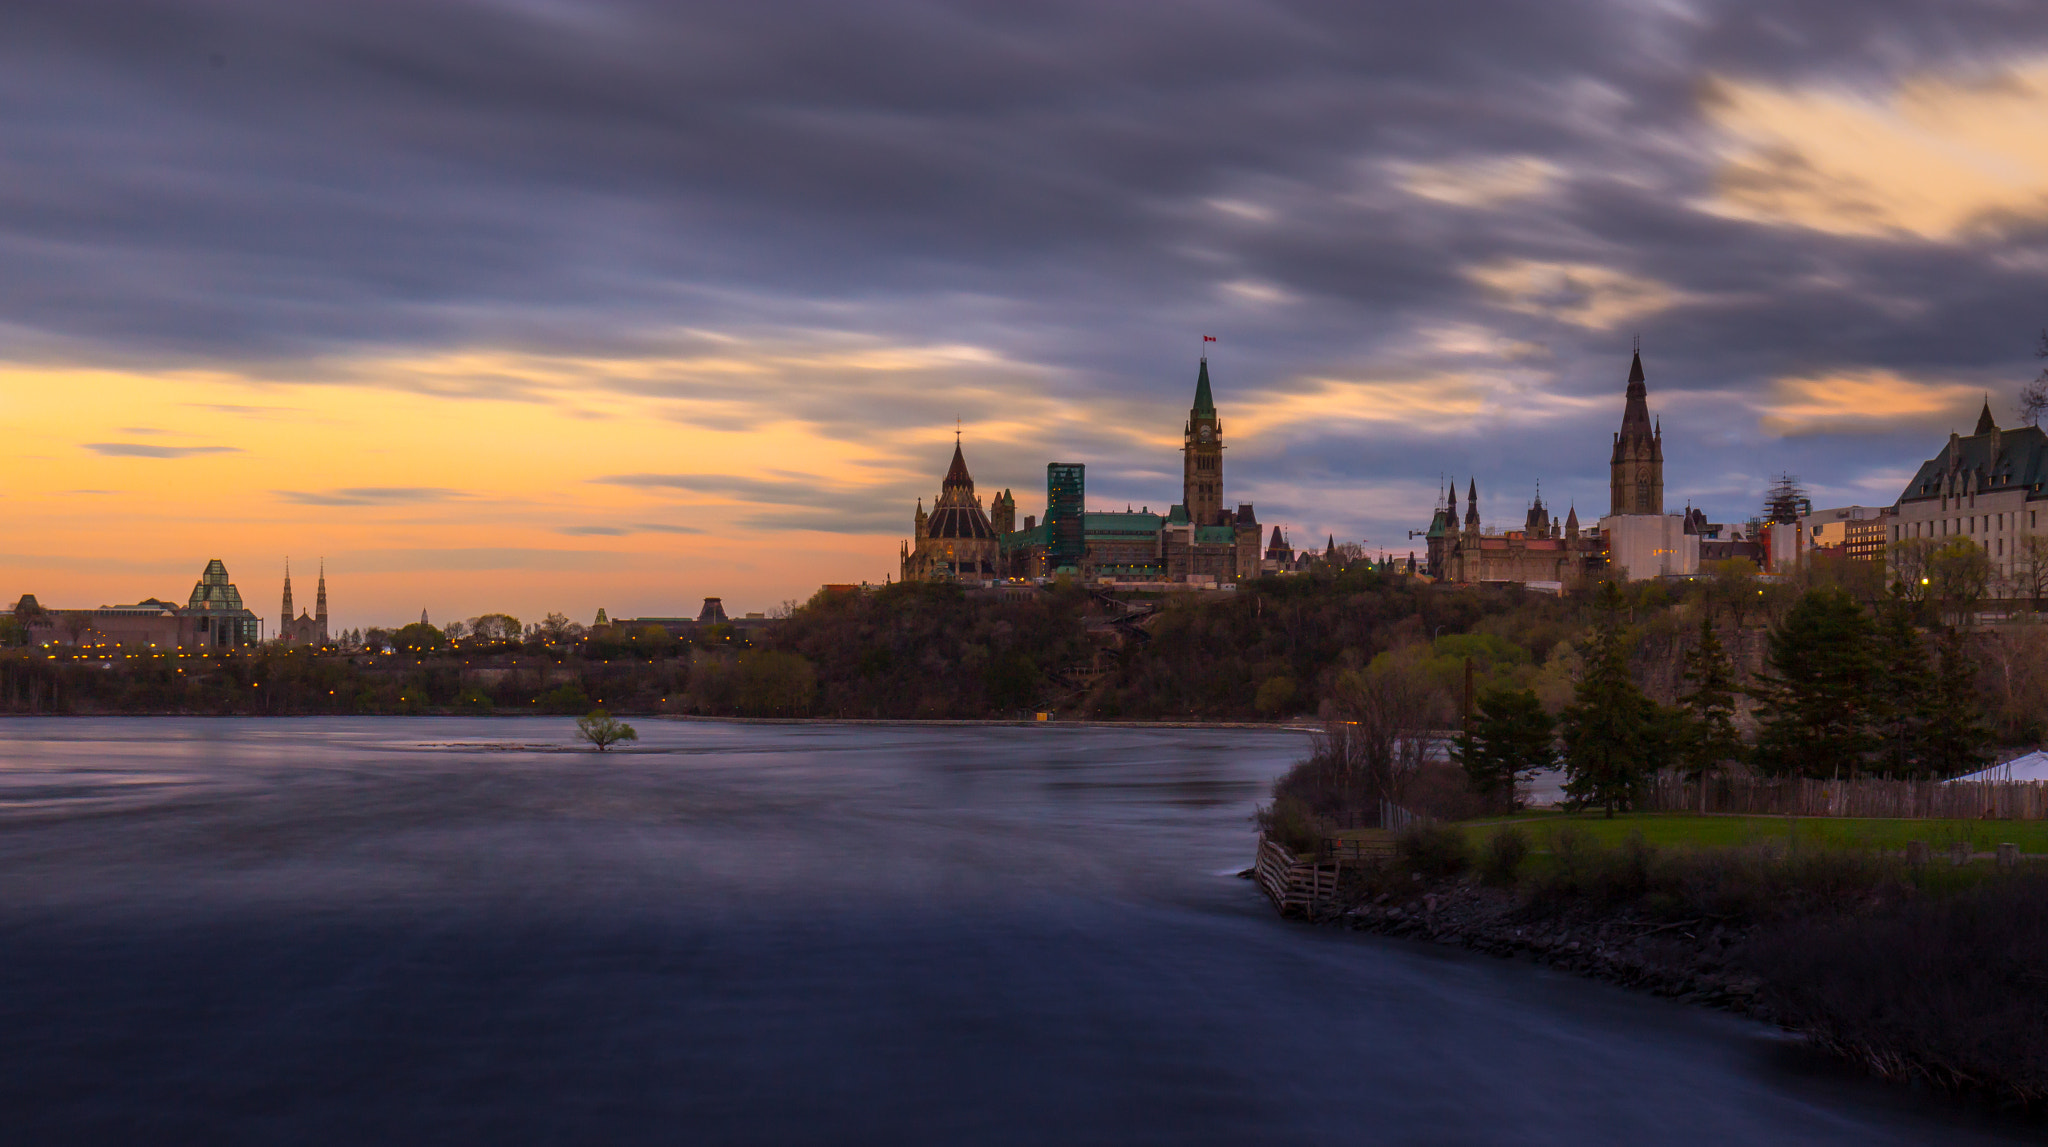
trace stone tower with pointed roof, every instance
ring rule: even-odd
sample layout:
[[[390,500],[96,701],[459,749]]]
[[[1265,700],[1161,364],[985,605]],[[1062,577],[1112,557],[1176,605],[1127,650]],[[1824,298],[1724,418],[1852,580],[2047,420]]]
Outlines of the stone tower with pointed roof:
[[[1624,416],[1620,430],[1615,434],[1611,459],[1611,515],[1661,515],[1663,511],[1663,461],[1660,426],[1653,423],[1647,408],[1645,376],[1638,347],[1634,353],[1627,384]]]
[[[1222,428],[1213,399],[1205,354],[1200,362],[1194,400],[1184,431],[1184,482],[1183,501],[1189,520],[1197,527],[1223,524],[1223,507]]]
[[[945,580],[986,581],[1000,576],[1001,556],[998,535],[975,492],[960,443],[956,439],[956,447],[933,510],[926,516],[920,504],[914,523],[918,531],[913,542],[903,543],[900,556],[901,580]]]
[[[328,612],[323,559],[320,568],[316,601],[316,612],[310,614],[302,610],[297,616],[292,616],[294,602],[287,558],[281,615],[276,635],[277,641],[288,646],[325,646],[328,642]]]

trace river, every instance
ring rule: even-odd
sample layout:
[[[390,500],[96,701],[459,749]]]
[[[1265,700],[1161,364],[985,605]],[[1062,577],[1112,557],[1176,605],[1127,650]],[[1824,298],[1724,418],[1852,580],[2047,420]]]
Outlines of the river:
[[[1285,732],[638,722],[639,743],[605,754],[571,751],[567,719],[129,719],[0,721],[0,1110],[8,1141],[31,1143],[1735,1143],[1867,1144],[2006,1142],[2026,1131],[1827,1069],[1761,1025],[1512,962],[1278,920],[1239,870],[1251,859],[1250,810],[1302,745]]]

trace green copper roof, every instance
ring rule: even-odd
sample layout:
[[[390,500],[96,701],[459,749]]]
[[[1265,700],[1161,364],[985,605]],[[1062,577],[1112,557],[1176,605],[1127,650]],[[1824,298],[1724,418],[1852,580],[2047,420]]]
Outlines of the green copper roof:
[[[1213,400],[1207,367],[1206,356],[1202,357],[1199,372],[1196,393],[1192,412],[1195,417],[1213,416],[1216,412]]]

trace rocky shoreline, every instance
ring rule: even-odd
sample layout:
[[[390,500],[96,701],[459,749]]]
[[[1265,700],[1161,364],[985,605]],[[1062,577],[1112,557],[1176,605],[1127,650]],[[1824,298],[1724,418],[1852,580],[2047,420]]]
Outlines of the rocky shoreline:
[[[1727,1010],[1769,1021],[1774,1019],[1762,997],[1762,980],[1741,970],[1737,956],[1752,929],[1704,918],[1669,922],[1574,908],[1537,918],[1514,893],[1456,881],[1442,881],[1412,897],[1396,899],[1390,892],[1317,916],[1315,921],[1378,934],[1456,946],[1505,958],[1528,958],[1558,969],[1690,1003]]]

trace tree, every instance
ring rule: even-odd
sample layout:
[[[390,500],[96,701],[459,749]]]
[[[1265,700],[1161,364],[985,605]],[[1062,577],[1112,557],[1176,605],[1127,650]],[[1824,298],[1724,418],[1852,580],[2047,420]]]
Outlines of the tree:
[[[2021,390],[2017,407],[2019,417],[2022,422],[2038,427],[2044,414],[2048,412],[2048,368],[2044,368],[2035,380]],[[2048,329],[2042,329],[2035,357],[2048,359]]]
[[[471,638],[478,641],[495,642],[515,642],[521,639],[522,629],[518,618],[502,613],[489,613],[470,619],[467,624]]]
[[[1364,667],[1341,674],[1331,691],[1332,710],[1339,719],[1329,725],[1330,754],[1357,783],[1359,807],[1376,815],[1380,799],[1399,805],[1426,761],[1429,732],[1446,713],[1443,692],[1415,668],[1428,651],[1420,644],[1378,655]]]
[[[1988,593],[1993,574],[1992,561],[1984,547],[1967,537],[1956,537],[1941,545],[1928,557],[1927,574],[1930,600],[1937,603],[1951,624],[1964,624],[1974,612],[1976,606]]]
[[[1617,614],[1622,599],[1611,581],[1602,587],[1604,616],[1585,650],[1585,672],[1559,723],[1567,781],[1564,792],[1574,805],[1602,805],[1608,816],[1633,804],[1644,780],[1665,762],[1669,740],[1660,708],[1633,682],[1628,663],[1630,642]]]
[[[2043,598],[2048,596],[2048,535],[2027,533],[2017,540],[2011,577],[2014,596],[2027,598],[2036,612],[2041,611]]]
[[[420,654],[438,651],[446,645],[447,640],[443,632],[426,622],[414,622],[403,627],[390,637],[390,643],[402,652]]]
[[[568,644],[581,638],[586,631],[582,625],[571,621],[564,615],[557,612],[547,613],[541,622],[528,626],[525,632],[528,639],[549,646]]]
[[[1758,768],[1775,775],[1801,774],[1820,778],[1857,776],[1877,745],[1869,726],[1875,681],[1871,623],[1864,609],[1840,588],[1823,588],[1805,593],[1770,634],[1765,673],[1751,689],[1759,704],[1760,727],[1754,755]]]
[[[578,718],[576,723],[579,737],[593,746],[596,751],[605,751],[614,744],[625,741],[637,741],[638,733],[631,725],[621,722],[600,708]]]
[[[1886,553],[1894,590],[1908,601],[1919,602],[1927,600],[1930,585],[1929,570],[1930,559],[1938,546],[1933,538],[1903,538],[1889,544]]]
[[[1991,694],[1997,699],[1998,736],[2007,744],[2040,742],[2044,735],[2044,718],[2048,718],[2048,625],[2001,626],[1979,635],[1975,645],[1992,681]]]
[[[1962,629],[1952,626],[1945,628],[1938,641],[1934,687],[1922,741],[1925,766],[1937,776],[1952,776],[1974,771],[1989,763],[1981,748],[1991,739],[1983,720],[1982,695],[1976,687],[1976,667],[1969,658]]]
[[[1875,730],[1879,739],[1878,770],[1886,776],[1903,779],[1923,775],[1923,734],[1934,685],[1923,641],[1912,621],[1916,608],[1903,594],[1896,593],[1892,601],[1882,610],[1875,636],[1876,683]]]
[[[1745,747],[1734,725],[1736,686],[1734,668],[1719,639],[1710,614],[1702,612],[1699,640],[1686,652],[1683,678],[1693,689],[1678,698],[1684,722],[1683,740],[1678,753],[1690,778],[1700,785],[1703,810],[1705,803],[1707,781],[1712,772],[1727,763],[1741,761]]]
[[[1746,614],[1758,605],[1758,568],[1750,559],[1737,557],[1707,563],[1706,568],[1711,578],[1708,587],[1708,595],[1716,607],[1728,609],[1736,630],[1741,630]]]
[[[1493,689],[1479,695],[1472,719],[1451,747],[1452,758],[1462,765],[1473,790],[1494,797],[1506,807],[1514,807],[1514,785],[1556,762],[1555,723],[1532,690]]]

